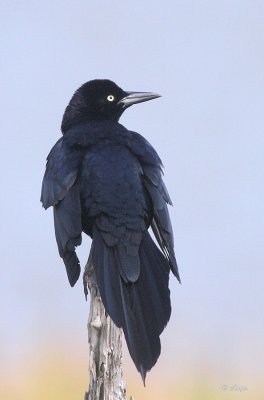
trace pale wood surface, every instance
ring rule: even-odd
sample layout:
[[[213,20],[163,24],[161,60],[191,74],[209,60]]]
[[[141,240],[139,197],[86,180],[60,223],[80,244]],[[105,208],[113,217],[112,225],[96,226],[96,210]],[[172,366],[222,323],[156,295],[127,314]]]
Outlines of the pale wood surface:
[[[90,348],[89,353],[89,388],[85,395],[84,400],[126,400],[126,385],[123,379],[122,360],[122,330],[116,327],[110,318],[106,313],[97,287],[93,275],[93,267],[89,259],[85,269],[84,280],[84,288],[86,296],[88,292],[87,286],[91,295],[90,304],[90,311],[88,321],[88,339]],[[134,400],[131,396],[130,400]]]

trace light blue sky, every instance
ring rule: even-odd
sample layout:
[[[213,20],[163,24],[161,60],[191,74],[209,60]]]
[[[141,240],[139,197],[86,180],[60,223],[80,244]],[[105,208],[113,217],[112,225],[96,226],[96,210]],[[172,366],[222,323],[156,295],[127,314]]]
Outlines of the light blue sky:
[[[40,190],[46,155],[60,136],[61,117],[72,94],[83,82],[95,78],[110,78],[126,90],[153,91],[163,94],[161,99],[131,107],[120,120],[125,126],[144,135],[158,151],[165,166],[165,181],[174,203],[174,208],[170,210],[175,234],[175,247],[183,284],[179,286],[175,279],[171,279],[172,304],[173,308],[171,320],[162,337],[162,356],[155,369],[161,372],[170,364],[169,374],[174,382],[182,374],[189,374],[191,381],[204,363],[216,373],[215,384],[231,383],[252,384],[263,374],[264,300],[263,292],[264,268],[264,211],[263,113],[264,107],[264,2],[254,0],[186,1],[55,1],[38,2],[28,1],[1,2],[1,150],[1,269],[0,276],[1,326],[0,338],[4,359],[10,368],[52,336],[55,343],[63,338],[70,343],[73,337],[86,352],[86,330],[87,305],[84,301],[81,280],[73,290],[69,287],[63,264],[58,256],[54,236],[51,210],[44,212],[39,202]],[[88,254],[88,240],[79,251],[83,266]]]

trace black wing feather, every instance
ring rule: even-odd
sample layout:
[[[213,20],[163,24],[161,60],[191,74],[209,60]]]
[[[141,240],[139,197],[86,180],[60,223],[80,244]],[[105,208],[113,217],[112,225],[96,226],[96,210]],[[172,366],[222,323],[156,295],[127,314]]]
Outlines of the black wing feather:
[[[47,159],[47,164],[42,186],[41,200],[45,209],[51,206],[54,206],[54,218],[55,234],[59,252],[60,255],[63,259],[71,287],[75,284],[79,277],[80,273],[80,267],[78,258],[75,251],[75,247],[81,244],[82,223],[81,222],[81,213],[80,190],[77,178],[79,166],[82,160],[80,151],[69,148],[61,137],[52,149]]]
[[[174,245],[173,232],[169,215],[167,205],[172,203],[165,185],[162,180],[161,170],[160,166],[147,165],[143,167],[144,175],[144,185],[152,201],[153,209],[153,218],[151,225],[154,234],[164,254],[169,261],[172,272],[180,282],[180,278],[177,264],[174,252]]]
[[[81,159],[81,154],[80,150],[73,150],[65,144],[64,138],[60,138],[54,146],[47,157],[47,163],[42,185],[41,200],[45,209],[55,205],[64,198],[67,192],[76,180]]]

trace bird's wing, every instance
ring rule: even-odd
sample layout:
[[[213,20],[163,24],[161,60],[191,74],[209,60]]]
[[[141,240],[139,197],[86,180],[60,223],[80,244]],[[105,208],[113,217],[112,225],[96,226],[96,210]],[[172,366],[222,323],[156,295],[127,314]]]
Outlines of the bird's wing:
[[[77,178],[79,166],[82,160],[80,151],[74,150],[67,146],[61,138],[55,145],[48,156],[46,169],[42,185],[41,200],[45,209],[51,206],[54,206],[54,218],[55,232],[59,253],[65,264],[69,281],[72,286],[76,283],[80,273],[79,261],[75,252],[75,247],[81,244],[81,234],[82,230],[81,217],[81,209],[79,183]]]
[[[172,205],[172,203],[165,185],[162,179],[161,168],[158,166],[146,165],[142,167],[144,172],[143,179],[144,185],[151,199],[153,208],[153,218],[151,224],[152,229],[157,241],[159,244],[165,256],[168,260],[172,271],[180,282],[180,279],[176,260],[174,252],[174,247],[173,232],[169,215],[167,205],[168,204]]]
[[[71,188],[75,181],[78,173],[78,169],[80,162],[80,153],[77,151],[73,151],[70,147],[65,144],[64,138],[60,138],[50,152],[47,158],[46,170],[43,179],[41,195],[41,201],[45,209],[55,205],[64,198],[69,189]]]
[[[140,162],[143,170],[143,183],[147,192],[147,196],[149,196],[152,204],[153,212],[153,218],[151,222],[151,226],[157,241],[169,263],[172,271],[179,281],[180,281],[177,264],[174,252],[174,248],[173,233],[167,206],[167,204],[173,205],[165,185],[162,179],[162,163],[156,151],[147,140],[138,133],[130,131],[131,137],[129,145],[132,151]]]

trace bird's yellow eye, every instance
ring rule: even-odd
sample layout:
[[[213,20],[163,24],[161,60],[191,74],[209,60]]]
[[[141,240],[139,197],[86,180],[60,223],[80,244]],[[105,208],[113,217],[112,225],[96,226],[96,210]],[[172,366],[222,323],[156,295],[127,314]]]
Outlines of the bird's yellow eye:
[[[115,99],[114,95],[109,95],[108,94],[107,99],[109,102],[113,102]]]

